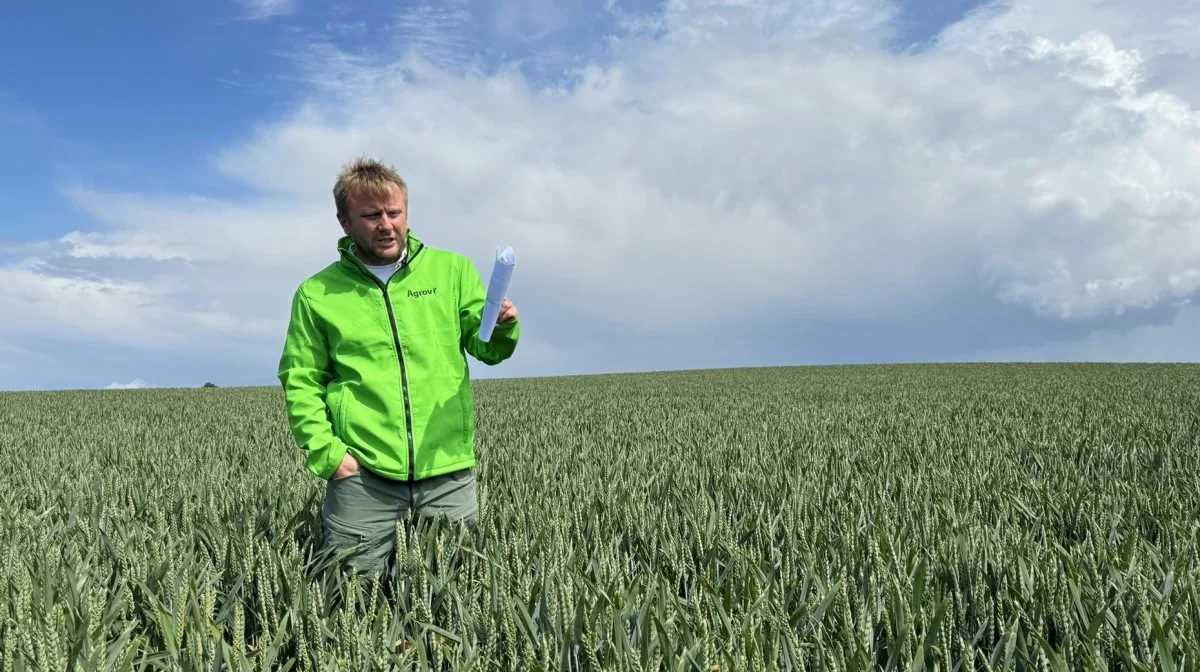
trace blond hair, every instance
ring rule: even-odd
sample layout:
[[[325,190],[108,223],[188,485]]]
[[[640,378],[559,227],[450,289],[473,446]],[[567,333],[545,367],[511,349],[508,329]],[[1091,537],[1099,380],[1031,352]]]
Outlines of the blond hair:
[[[351,192],[378,198],[385,198],[394,187],[398,187],[404,195],[406,205],[408,200],[407,184],[393,167],[368,156],[360,156],[344,165],[339,173],[333,189],[336,210],[339,217],[346,215],[349,204],[349,196]]]

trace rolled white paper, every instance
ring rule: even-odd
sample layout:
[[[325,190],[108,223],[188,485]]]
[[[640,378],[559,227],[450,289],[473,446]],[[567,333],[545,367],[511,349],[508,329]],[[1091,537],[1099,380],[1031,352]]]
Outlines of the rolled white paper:
[[[498,247],[494,265],[488,288],[480,326],[479,337],[484,343],[489,341],[498,318],[502,303],[507,293],[508,287],[515,261],[515,257],[511,246],[501,251]]]

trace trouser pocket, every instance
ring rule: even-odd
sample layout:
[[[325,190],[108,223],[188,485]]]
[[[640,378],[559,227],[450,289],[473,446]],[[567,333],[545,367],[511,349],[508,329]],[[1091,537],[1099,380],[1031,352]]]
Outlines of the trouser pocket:
[[[322,560],[325,565],[336,562],[347,569],[358,569],[361,575],[386,571],[387,560],[394,546],[394,533],[397,507],[393,498],[379,489],[363,469],[355,474],[328,482],[322,510],[322,518],[324,537],[322,545]]]
[[[419,481],[415,487],[415,503],[418,508],[418,514],[425,517],[442,515],[453,521],[464,523],[470,528],[477,527],[479,514],[476,477],[472,468],[459,471]]]

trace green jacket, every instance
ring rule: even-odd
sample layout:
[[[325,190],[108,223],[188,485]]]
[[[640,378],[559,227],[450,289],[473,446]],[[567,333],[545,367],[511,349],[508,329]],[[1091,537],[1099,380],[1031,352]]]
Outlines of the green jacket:
[[[474,264],[463,255],[425,246],[409,232],[407,260],[385,286],[352,252],[349,236],[338,240],[339,259],[301,283],[293,295],[290,320],[278,369],[291,430],[298,446],[306,452],[306,468],[321,479],[331,478],[347,451],[370,471],[395,480],[418,480],[474,466],[475,410],[465,353],[491,366],[512,356],[521,330],[517,320],[496,326],[488,344],[477,338],[487,291]]]

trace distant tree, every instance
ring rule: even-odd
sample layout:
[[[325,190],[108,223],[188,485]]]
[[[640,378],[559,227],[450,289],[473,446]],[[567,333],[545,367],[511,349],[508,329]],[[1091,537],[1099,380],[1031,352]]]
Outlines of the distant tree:
[[[211,382],[207,382],[202,386],[205,388],[216,388],[219,387],[215,384]]]

